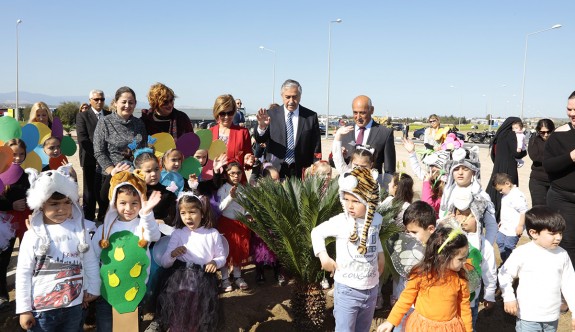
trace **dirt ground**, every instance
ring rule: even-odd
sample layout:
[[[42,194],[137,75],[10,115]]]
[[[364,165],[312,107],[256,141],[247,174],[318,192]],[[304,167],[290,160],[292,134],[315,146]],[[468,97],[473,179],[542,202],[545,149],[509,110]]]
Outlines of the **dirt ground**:
[[[289,332],[297,330],[293,327],[290,306],[292,285],[279,286],[273,280],[273,270],[266,270],[267,282],[262,285],[255,285],[255,269],[253,265],[245,267],[245,278],[251,287],[246,291],[237,290],[221,295],[221,300],[224,307],[224,324],[223,331],[275,332],[282,331]],[[502,300],[499,296],[495,307],[490,311],[480,309],[477,324],[477,331],[502,331],[514,331],[515,318],[504,313]],[[10,289],[10,306],[0,311],[0,331],[21,331],[15,311],[14,293],[13,289],[15,268],[18,252],[16,247],[9,269],[8,285]],[[486,148],[481,148],[480,152],[481,164],[481,183],[485,189],[493,165],[490,159]],[[372,331],[387,317],[391,308],[388,301],[391,288],[388,283],[384,288],[384,298],[386,302],[382,310],[376,311],[372,325]],[[531,162],[527,156],[525,166],[519,169],[520,188],[530,201],[528,184]],[[334,330],[335,323],[332,315],[333,305],[333,299],[327,295],[327,315],[323,330],[328,331]],[[406,162],[407,166],[403,171],[412,175],[411,169],[408,164],[408,156],[402,146],[396,144],[397,160]],[[558,331],[571,331],[571,312],[561,315]],[[324,156],[328,155],[331,148],[332,140],[322,140],[322,149]],[[152,315],[146,315],[140,328],[142,332],[152,319]],[[416,196],[420,193],[421,183],[414,175]],[[81,182],[83,169],[76,165],[75,169]],[[79,165],[77,155],[69,158],[72,163]],[[85,331],[95,331],[94,326],[86,326]],[[529,240],[524,235],[519,244],[525,243]]]

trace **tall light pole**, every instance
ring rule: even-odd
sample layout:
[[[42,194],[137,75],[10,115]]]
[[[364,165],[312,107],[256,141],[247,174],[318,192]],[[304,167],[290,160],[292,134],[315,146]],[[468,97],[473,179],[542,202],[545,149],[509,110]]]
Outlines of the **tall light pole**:
[[[263,51],[265,50],[266,51],[272,52],[274,56],[273,65],[273,75],[272,94],[272,103],[275,103],[275,80],[276,74],[275,76],[276,70],[275,72],[276,60],[276,51],[274,50],[269,49],[263,46],[258,47]]]
[[[16,106],[14,112],[14,119],[19,120],[19,88],[19,35],[19,31],[18,27],[22,21],[21,19],[18,19],[16,23]]]
[[[559,28],[563,25],[557,24],[549,28],[538,31],[532,33],[528,33],[526,36],[525,43],[524,64],[523,69],[522,92],[521,103],[521,118],[523,121],[524,115],[524,94],[525,90],[526,68],[527,55],[528,45],[528,40],[529,36],[540,33]]]
[[[331,51],[331,29],[332,23],[341,23],[343,19],[338,19],[329,22],[328,27],[328,66],[327,87],[327,112],[326,131],[325,135],[326,139],[328,138],[329,130],[329,116],[330,94],[330,73]]]

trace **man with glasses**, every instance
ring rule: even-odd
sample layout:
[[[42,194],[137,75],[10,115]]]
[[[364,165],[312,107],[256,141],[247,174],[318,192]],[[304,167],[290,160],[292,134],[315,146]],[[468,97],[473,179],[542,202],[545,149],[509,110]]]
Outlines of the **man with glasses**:
[[[78,113],[76,119],[76,127],[78,144],[80,149],[80,163],[83,170],[83,203],[84,217],[89,220],[95,220],[96,202],[98,202],[99,211],[97,220],[103,222],[107,207],[100,200],[100,192],[102,179],[101,176],[101,170],[94,156],[93,140],[94,133],[98,120],[111,113],[104,109],[105,103],[105,99],[104,92],[100,90],[92,90],[89,94],[89,102],[91,106],[87,111]]]
[[[360,95],[353,100],[352,105],[352,111],[355,124],[353,130],[342,136],[341,143],[346,152],[348,157],[353,154],[356,145],[360,145],[369,146],[375,150],[373,168],[379,172],[378,181],[383,188],[386,188],[393,174],[396,170],[396,154],[393,133],[393,129],[381,125],[373,120],[374,107],[370,98],[364,95]]]
[[[242,99],[236,99],[235,102],[237,111],[236,112],[233,119],[233,123],[234,125],[238,125],[242,127],[245,127],[245,114],[243,113],[245,109],[241,100]]]
[[[316,160],[321,159],[321,137],[318,118],[316,113],[300,105],[302,89],[300,84],[294,80],[288,79],[282,84],[281,94],[284,105],[268,110],[260,107],[257,114],[258,126],[255,136],[257,143],[266,143],[266,159],[271,162],[273,166],[280,170],[280,178],[294,176],[301,178],[303,169],[309,167]]]

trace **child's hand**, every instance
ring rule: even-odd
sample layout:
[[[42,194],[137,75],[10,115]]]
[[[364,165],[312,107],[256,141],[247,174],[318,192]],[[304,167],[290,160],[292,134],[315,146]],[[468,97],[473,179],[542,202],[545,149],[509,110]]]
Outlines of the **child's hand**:
[[[327,254],[328,253],[324,251],[319,254],[319,258],[321,262],[322,269],[331,273],[329,275],[333,277],[334,274],[337,269],[337,263]]]
[[[12,206],[13,210],[18,211],[24,211],[26,208],[26,200],[24,197],[23,199],[17,200],[13,202]]]
[[[19,318],[20,326],[25,330],[30,330],[34,325],[35,327],[35,320],[32,313],[30,312],[24,312],[26,313],[21,313]]]
[[[336,141],[341,141],[341,137],[344,135],[345,135],[354,130],[354,126],[344,126],[339,128],[338,128],[335,134],[334,139]]]
[[[495,306],[495,302],[494,302],[483,300],[482,302],[484,306],[484,309],[490,310],[491,309]]]
[[[504,309],[506,313],[517,316],[518,314],[518,305],[517,301],[513,301],[509,302],[504,302]]]
[[[97,299],[100,296],[93,295],[85,291],[84,293],[82,305],[82,308],[86,309],[87,308],[88,308],[89,303]]]
[[[122,162],[115,165],[110,174],[112,176],[120,172],[125,171],[129,171],[130,169],[130,165],[126,163]]]
[[[221,155],[216,158],[213,162],[213,169],[214,173],[222,173],[222,168],[228,163],[227,159],[227,155],[224,153],[221,154]]]
[[[237,196],[237,191],[238,187],[237,186],[233,186],[230,190],[230,191],[229,195],[233,198],[235,199]]]
[[[244,156],[244,165],[247,166],[252,167],[254,165],[255,161],[255,156],[253,154],[249,153]]]
[[[188,184],[191,189],[197,189],[199,182],[198,178],[196,174],[193,173],[189,175]]]
[[[147,201],[144,201],[142,197],[141,202],[141,207],[142,205],[141,211],[141,215],[146,215],[150,213],[156,205],[160,202],[161,198],[161,193],[158,191],[153,191]]]
[[[411,139],[407,138],[402,138],[402,141],[403,145],[407,152],[411,154],[412,153],[415,151],[415,145]]]
[[[210,273],[215,273],[217,271],[217,267],[215,262],[213,260],[206,264],[205,268],[205,272]]]
[[[174,258],[175,258],[184,254],[187,252],[187,248],[184,246],[180,246],[176,248],[171,252],[171,257]]]
[[[394,328],[394,325],[388,321],[385,322],[378,326],[377,331],[378,332],[392,332]]]

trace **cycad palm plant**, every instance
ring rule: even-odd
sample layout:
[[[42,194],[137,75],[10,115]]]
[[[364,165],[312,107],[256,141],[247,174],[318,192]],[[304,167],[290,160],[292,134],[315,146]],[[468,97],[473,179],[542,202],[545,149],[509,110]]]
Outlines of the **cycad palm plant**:
[[[311,238],[311,230],[324,221],[342,212],[342,208],[339,198],[337,180],[328,181],[315,177],[309,177],[303,180],[293,178],[280,184],[270,179],[262,179],[255,187],[244,187],[237,199],[238,203],[245,208],[251,219],[245,216],[238,216],[239,220],[256,233],[278,257],[284,267],[296,282],[292,296],[292,309],[294,317],[294,323],[299,329],[316,331],[322,327],[325,317],[325,296],[319,284],[323,277],[320,260],[313,253]]]

